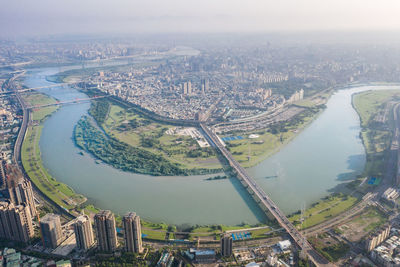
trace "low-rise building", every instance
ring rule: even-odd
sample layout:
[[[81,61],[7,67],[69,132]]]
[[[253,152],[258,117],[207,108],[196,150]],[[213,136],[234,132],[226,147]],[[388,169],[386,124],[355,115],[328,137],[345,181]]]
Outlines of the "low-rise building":
[[[399,196],[399,191],[393,188],[388,188],[382,195],[383,198],[389,201],[391,201],[396,200]]]
[[[156,266],[159,267],[166,267],[169,261],[171,254],[168,252],[163,252]]]
[[[284,251],[290,248],[291,246],[291,242],[289,240],[285,240],[283,241],[279,241],[277,244],[277,246],[281,249],[279,250]]]
[[[198,263],[211,263],[215,261],[216,259],[216,255],[215,250],[207,249],[200,249],[202,250],[196,249],[190,249],[190,251],[189,252],[194,255],[194,261]]]

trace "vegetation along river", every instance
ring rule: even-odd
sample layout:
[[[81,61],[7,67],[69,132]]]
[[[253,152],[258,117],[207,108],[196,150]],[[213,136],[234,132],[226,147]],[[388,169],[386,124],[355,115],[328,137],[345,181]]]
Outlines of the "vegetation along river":
[[[43,164],[56,179],[72,187],[75,191],[84,195],[99,208],[112,210],[119,214],[129,211],[134,211],[147,220],[179,224],[223,224],[232,225],[244,222],[253,224],[265,221],[265,217],[236,179],[204,180],[211,175],[178,177],[156,177],[124,172],[102,163],[98,164],[94,158],[86,153],[79,155],[80,149],[76,147],[72,138],[75,125],[82,116],[87,114],[89,103],[62,106],[45,122],[40,142]],[[328,101],[326,110],[291,142],[275,154],[248,171],[286,214],[300,209],[303,204],[309,205],[336,190],[344,182],[355,178],[363,169],[365,162],[365,152],[360,137],[360,123],[358,115],[351,105],[351,97],[353,93],[369,90],[395,88],[390,86],[361,86],[337,91]],[[49,68],[29,71],[25,81],[26,86],[37,87],[52,84],[45,79],[45,75],[51,75],[58,72],[58,68]],[[41,91],[61,101],[87,97],[73,88],[66,87],[60,88],[41,89]]]

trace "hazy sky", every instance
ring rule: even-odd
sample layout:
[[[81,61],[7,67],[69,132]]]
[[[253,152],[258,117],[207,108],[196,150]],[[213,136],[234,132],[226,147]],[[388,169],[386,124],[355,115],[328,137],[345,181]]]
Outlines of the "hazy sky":
[[[400,30],[400,0],[394,0],[139,0],[1,0],[0,5],[0,35],[14,37],[24,34],[35,35],[58,34],[102,33],[155,32],[240,32],[320,30]]]

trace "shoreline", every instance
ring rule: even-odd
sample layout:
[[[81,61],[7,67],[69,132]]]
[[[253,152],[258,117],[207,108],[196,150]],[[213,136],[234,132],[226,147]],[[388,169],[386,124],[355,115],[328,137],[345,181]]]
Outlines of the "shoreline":
[[[311,124],[315,119],[319,117],[323,110],[322,110],[316,114],[313,119],[307,122],[297,133],[290,138],[286,140],[285,141],[281,146],[272,152],[271,152],[265,156],[264,157],[261,161],[259,161],[256,165],[258,164],[267,158],[280,151],[283,147],[289,143],[299,134]],[[362,86],[360,85],[352,85],[351,87]],[[390,83],[389,83],[382,85],[394,85]],[[334,92],[338,90],[339,89],[333,89],[332,92]],[[380,85],[378,84],[365,84],[368,85]],[[343,89],[347,89],[342,87],[341,87]],[[322,199],[321,197],[320,201]],[[349,88],[348,86],[347,88]]]
[[[300,134],[313,122],[322,114],[326,107],[322,108],[319,108],[319,110],[310,116],[306,116],[305,119],[311,118],[304,122],[300,123],[300,127],[287,131],[294,133],[286,139],[281,143],[271,150],[258,156],[254,156],[258,159],[250,164],[242,163],[244,168],[249,169],[255,167],[270,157],[277,153],[281,150]],[[206,171],[198,173],[197,172],[191,173],[194,169],[184,167],[182,170],[189,172],[189,174],[184,176],[198,175],[217,174],[225,171],[222,165],[221,168],[215,168],[203,167]],[[335,90],[332,88],[328,88],[317,94],[317,95],[324,94],[328,93],[328,97],[324,103],[320,103],[309,107],[303,106],[304,110],[297,115],[300,115],[310,109],[317,107],[321,105],[325,105]],[[95,121],[97,126],[105,133],[105,129],[93,118]],[[274,124],[269,125],[265,128],[257,131],[261,131],[268,132],[269,127]],[[87,92],[80,88],[75,88],[80,92],[86,94]],[[154,153],[140,146],[136,148]],[[155,176],[150,173],[139,173],[153,176]],[[121,142],[130,145],[124,141],[117,138]],[[182,164],[177,159],[172,162],[176,162]],[[315,95],[309,98],[311,99],[317,96]],[[113,102],[114,101],[108,100],[112,105]],[[158,121],[148,117],[157,123]],[[189,127],[185,125],[181,125],[181,127]],[[105,164],[112,166],[111,164],[105,162]],[[167,176],[177,176],[175,175],[164,175]],[[141,113],[139,112],[136,114],[141,115]],[[250,134],[251,133],[243,132],[246,134]],[[129,105],[128,101],[125,105]],[[286,121],[287,122],[292,122],[290,120]],[[94,156],[96,159],[96,155],[91,155]],[[292,104],[296,106],[296,103]],[[90,154],[90,152],[84,151]],[[166,157],[163,154],[162,157]]]

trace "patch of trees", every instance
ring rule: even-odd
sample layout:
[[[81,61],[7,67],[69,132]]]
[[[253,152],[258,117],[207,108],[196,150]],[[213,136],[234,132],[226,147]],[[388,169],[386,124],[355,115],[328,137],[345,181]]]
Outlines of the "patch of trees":
[[[95,262],[91,262],[97,267],[125,267],[148,266],[148,264],[143,260],[138,258],[138,255],[133,253],[128,252],[124,252],[121,256],[117,257],[111,256],[113,257],[106,257],[102,258],[97,256]],[[151,260],[151,266],[155,266],[156,262],[157,262],[155,258]],[[149,253],[152,254],[154,253]],[[158,253],[157,256],[159,255]]]
[[[141,136],[141,146],[148,148],[156,147],[160,145],[160,141],[157,138],[150,136],[151,137]]]
[[[349,245],[346,244],[342,242],[335,244],[334,245],[318,249],[321,253],[321,254],[325,256],[329,261],[334,262],[338,261],[341,257],[345,256],[349,249]]]
[[[128,171],[156,175],[187,175],[186,171],[182,169],[176,164],[171,163],[160,156],[147,151],[130,146],[113,138],[109,138],[103,133],[95,127],[86,118],[82,118],[78,123],[75,136],[78,146],[92,154],[103,161],[110,164],[116,168]]]
[[[110,106],[109,102],[106,100],[102,99],[100,100],[95,100],[91,102],[91,107],[90,105],[89,113],[96,121],[100,126],[105,120],[108,114]]]
[[[186,153],[187,157],[194,158],[203,157],[207,157],[215,155],[215,150],[212,149],[214,148],[208,147],[206,148],[199,148],[190,150]]]
[[[106,136],[103,132],[91,124],[87,117],[83,117],[78,123],[75,128],[74,135],[75,141],[78,146],[104,162],[109,164],[116,168],[126,171],[154,175],[184,175],[206,173],[210,173],[214,171],[205,169],[184,169],[181,165],[171,162],[167,159],[161,156],[142,149],[131,146],[114,138]],[[153,146],[158,145],[159,140],[152,138],[143,138],[142,141],[147,146]]]

